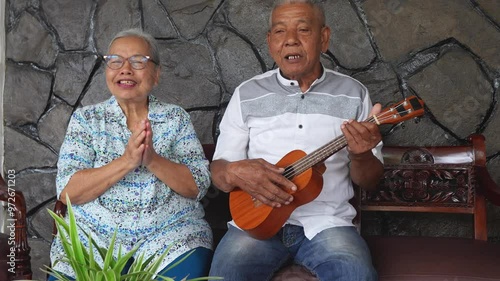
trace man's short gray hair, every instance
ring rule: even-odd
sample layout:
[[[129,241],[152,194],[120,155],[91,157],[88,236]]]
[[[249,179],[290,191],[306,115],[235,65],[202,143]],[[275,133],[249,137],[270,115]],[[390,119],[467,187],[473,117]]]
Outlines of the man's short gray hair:
[[[271,29],[272,25],[272,14],[274,10],[280,6],[288,4],[307,4],[311,6],[317,14],[319,17],[320,22],[321,26],[325,26],[326,22],[325,18],[325,14],[323,6],[319,3],[313,0],[276,0],[273,6],[271,13],[269,17],[269,30]]]
[[[158,67],[160,64],[160,60],[159,49],[156,41],[154,37],[151,35],[138,28],[133,28],[125,30],[124,30],[117,33],[112,39],[108,46],[108,51],[114,41],[120,38],[129,37],[137,37],[142,39],[149,44],[151,59],[155,62],[156,62]]]

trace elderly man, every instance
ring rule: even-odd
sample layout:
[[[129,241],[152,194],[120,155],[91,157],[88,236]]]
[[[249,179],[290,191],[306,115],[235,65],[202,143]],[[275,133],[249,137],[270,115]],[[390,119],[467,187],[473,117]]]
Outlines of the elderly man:
[[[380,105],[373,106],[366,87],[352,78],[325,68],[320,61],[320,55],[328,49],[330,30],[325,24],[324,10],[312,1],[285,0],[277,2],[272,11],[267,39],[269,50],[278,67],[242,83],[235,91],[220,124],[220,132],[211,169],[213,183],[224,192],[243,192],[248,195],[256,208],[267,206],[277,212],[289,210],[298,198],[302,183],[294,180],[301,177],[298,172],[296,177],[289,175],[301,167],[295,166],[287,170],[276,164],[290,151],[298,150],[311,153],[327,143],[340,137],[345,139],[347,146],[337,151],[323,156],[319,163],[309,168],[320,179],[309,182],[305,185],[319,185],[318,195],[307,202],[293,209],[282,224],[278,221],[277,232],[269,237],[245,230],[236,221],[234,212],[228,231],[217,247],[212,264],[210,275],[234,281],[255,280],[270,280],[275,272],[288,263],[293,262],[303,265],[323,281],[344,280],[377,280],[377,275],[372,265],[369,249],[351,222],[357,213],[349,201],[354,195],[353,184],[368,190],[374,188],[383,171],[380,149],[382,144],[379,130],[376,124],[361,121],[380,112]],[[249,219],[250,225],[255,220]]]

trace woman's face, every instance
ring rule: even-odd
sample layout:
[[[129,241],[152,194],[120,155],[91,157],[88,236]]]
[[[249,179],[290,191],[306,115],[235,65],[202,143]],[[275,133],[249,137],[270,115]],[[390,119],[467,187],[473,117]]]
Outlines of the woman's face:
[[[109,89],[113,96],[120,102],[141,102],[148,99],[147,97],[152,88],[158,84],[160,71],[156,64],[150,60],[148,60],[144,69],[134,69],[128,59],[133,56],[141,55],[142,56],[150,56],[150,49],[148,43],[139,37],[130,36],[116,39],[112,44],[108,52],[108,56],[119,55],[123,61],[123,66],[117,69],[106,67],[106,82]]]

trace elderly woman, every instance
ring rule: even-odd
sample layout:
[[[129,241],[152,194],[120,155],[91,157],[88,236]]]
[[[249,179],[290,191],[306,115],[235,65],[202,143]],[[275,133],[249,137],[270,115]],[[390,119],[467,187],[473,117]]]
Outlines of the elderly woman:
[[[77,223],[96,240],[101,247],[107,247],[113,234],[117,232],[117,244],[127,251],[140,242],[139,253],[160,255],[169,250],[160,267],[159,275],[195,278],[207,275],[212,255],[212,235],[209,225],[204,219],[204,212],[199,200],[205,195],[210,183],[208,164],[188,114],[179,106],[162,103],[149,93],[158,84],[160,75],[160,63],[158,49],[152,36],[136,29],[119,32],[111,41],[107,55],[103,56],[106,66],[106,78],[107,86],[112,95],[107,101],[77,109],[70,120],[65,139],[60,151],[56,181],[58,198],[65,202],[67,194],[73,206]],[[75,275],[67,263],[56,262],[65,257],[60,239],[55,238],[51,250],[51,260],[55,270],[69,276]],[[182,258],[193,249],[197,249],[184,262],[165,273],[167,267]],[[88,246],[87,237],[81,235],[81,240]]]

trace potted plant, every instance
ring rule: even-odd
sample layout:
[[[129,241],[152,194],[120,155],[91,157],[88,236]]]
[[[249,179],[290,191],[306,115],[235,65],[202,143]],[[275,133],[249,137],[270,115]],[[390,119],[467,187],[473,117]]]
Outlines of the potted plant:
[[[156,259],[153,259],[155,255],[146,258],[145,253],[140,253],[129,268],[126,273],[121,273],[127,262],[137,251],[140,245],[136,245],[130,252],[123,253],[120,245],[115,259],[114,252],[116,237],[116,231],[113,236],[110,244],[108,248],[99,247],[93,238],[87,234],[89,242],[89,249],[87,249],[79,239],[78,230],[71,203],[67,196],[67,212],[69,223],[49,209],[48,212],[54,220],[58,231],[57,234],[61,240],[66,257],[63,261],[68,263],[72,268],[76,276],[76,281],[151,281],[157,278],[168,281],[174,281],[174,279],[168,277],[156,276],[156,272],[162,260],[168,252],[168,250]],[[66,276],[56,271],[48,266],[46,272],[61,281],[69,280]],[[204,277],[192,279],[185,278],[181,281],[214,280],[218,280],[223,279],[218,277]],[[95,261],[93,248],[96,248],[103,261],[102,266]],[[183,259],[172,265],[169,269],[174,267],[183,261],[191,252]]]

